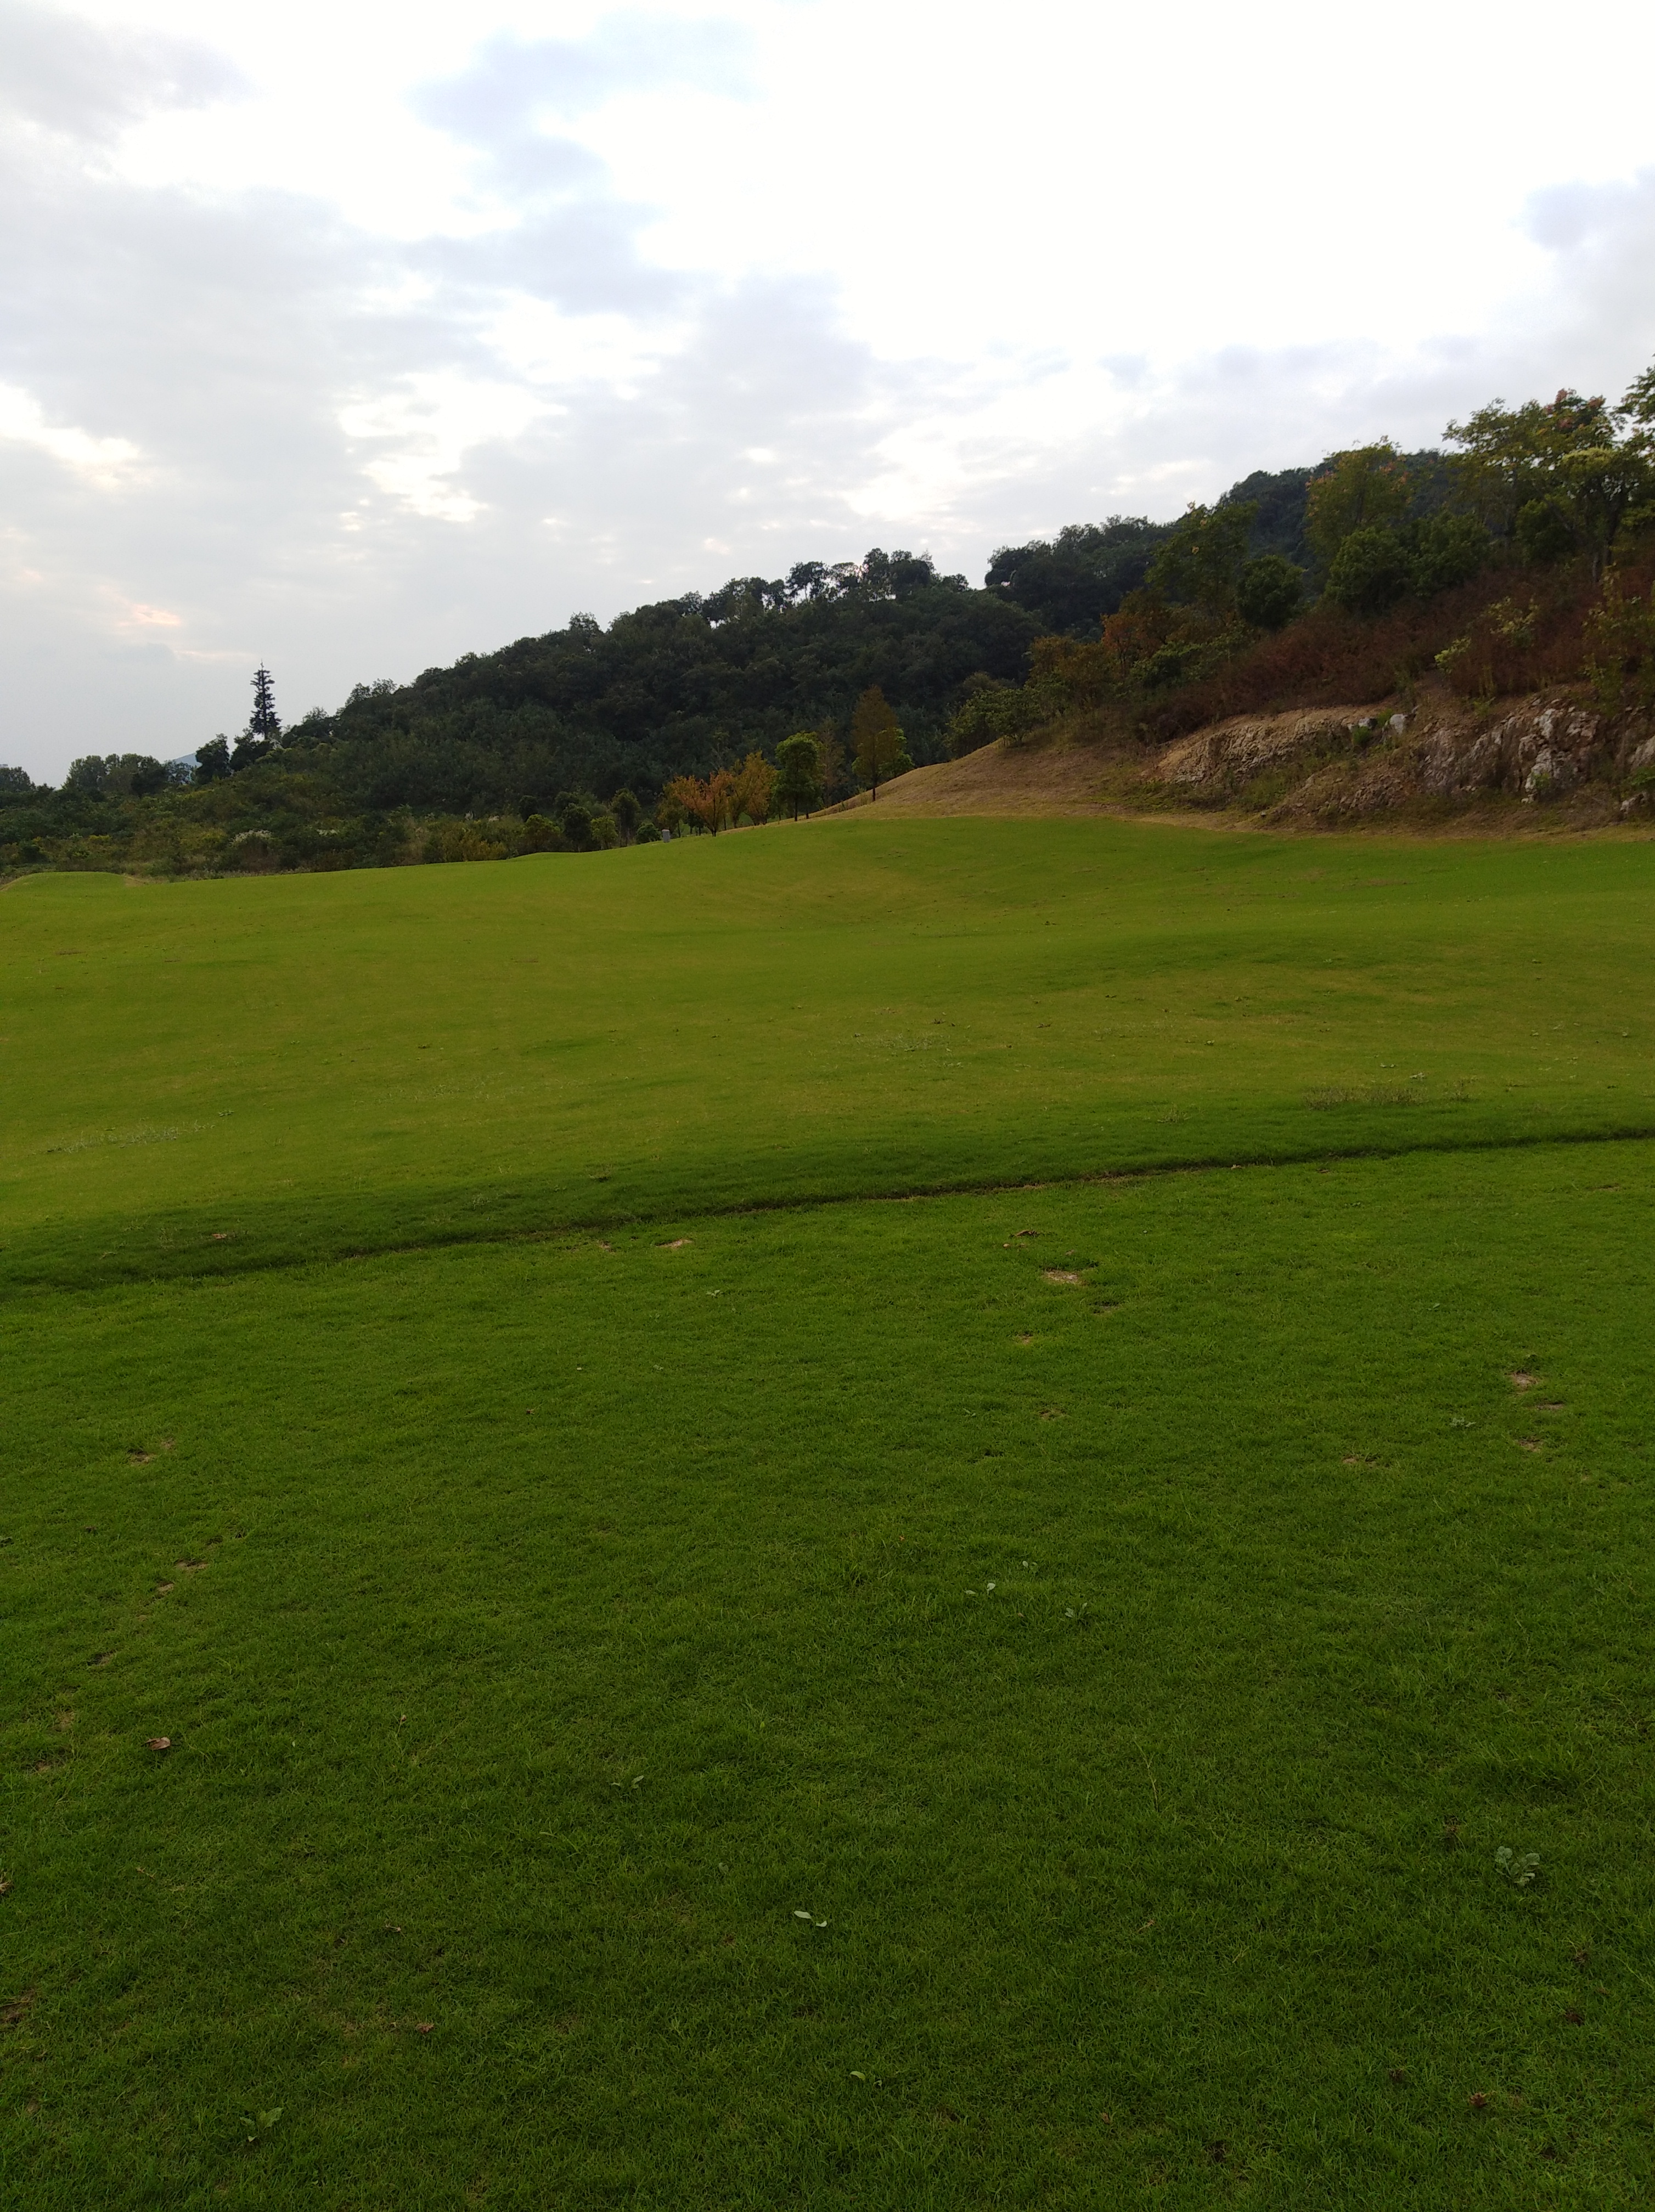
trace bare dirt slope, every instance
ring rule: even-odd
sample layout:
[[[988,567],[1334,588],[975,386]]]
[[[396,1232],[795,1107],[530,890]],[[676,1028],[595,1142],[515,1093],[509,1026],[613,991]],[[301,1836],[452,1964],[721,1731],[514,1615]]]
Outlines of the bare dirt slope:
[[[878,806],[883,815],[1078,815],[1125,812],[1292,829],[1362,824],[1478,829],[1655,827],[1655,726],[1647,714],[1608,714],[1588,699],[1569,692],[1487,703],[1457,699],[1444,690],[1415,700],[1235,716],[1164,745],[1147,745],[1079,724],[1011,749],[994,744],[957,761],[919,769],[845,807]]]
[[[871,804],[891,814],[1067,815],[1098,814],[1110,811],[1113,803],[1101,790],[1115,757],[1098,744],[1061,735],[1010,751],[995,744],[953,761],[916,769],[881,787],[875,803],[865,793],[831,811],[857,811]]]

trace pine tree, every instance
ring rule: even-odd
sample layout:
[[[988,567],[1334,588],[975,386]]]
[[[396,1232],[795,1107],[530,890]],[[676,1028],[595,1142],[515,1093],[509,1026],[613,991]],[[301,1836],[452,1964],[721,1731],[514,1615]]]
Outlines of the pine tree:
[[[272,744],[279,740],[283,727],[274,705],[273,684],[270,671],[261,664],[252,680],[255,698],[246,730],[248,736]]]

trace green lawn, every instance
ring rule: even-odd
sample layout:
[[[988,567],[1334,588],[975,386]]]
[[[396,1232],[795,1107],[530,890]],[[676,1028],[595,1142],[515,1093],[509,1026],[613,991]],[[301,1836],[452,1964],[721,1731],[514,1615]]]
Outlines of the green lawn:
[[[176,887],[36,878],[0,896],[9,1062],[3,1626],[5,1843],[0,1849],[0,2202],[34,2209],[326,2206],[332,2212],[1185,2207],[1622,2207],[1655,2189],[1650,1595],[1655,1142],[1563,1142],[1655,1124],[1646,987],[1651,847],[1290,844],[1109,824],[852,821],[591,860]],[[954,1182],[1001,1189],[818,1206],[771,1201]],[[1011,1187],[1183,1155],[1219,1169]]]
[[[976,1186],[1159,1162],[1235,1160],[1655,1127],[1655,845],[1275,839],[1095,821],[881,823],[849,819],[585,857],[232,881],[127,884],[111,876],[36,876],[0,894],[0,1042],[8,1080],[0,1163],[0,1279],[69,1282],[292,1258],[808,1195]]]

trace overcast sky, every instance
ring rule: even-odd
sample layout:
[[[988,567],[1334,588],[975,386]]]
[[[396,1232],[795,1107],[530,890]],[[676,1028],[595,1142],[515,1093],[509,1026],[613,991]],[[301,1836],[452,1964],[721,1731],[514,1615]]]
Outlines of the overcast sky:
[[[252,665],[267,659],[288,718],[370,681],[737,574],[905,546],[978,578],[994,546],[1117,511],[1170,517],[1256,466],[1282,467],[1384,433],[1415,446],[1486,398],[1546,396],[1564,382],[1616,396],[1655,354],[1655,8],[1617,0],[1565,21],[1550,7],[1403,0],[1380,12],[1285,0],[1165,8],[1104,0],[763,0],[619,13],[538,0],[92,1],[80,9],[0,4],[0,756],[52,780],[82,751],[180,752],[246,721]]]

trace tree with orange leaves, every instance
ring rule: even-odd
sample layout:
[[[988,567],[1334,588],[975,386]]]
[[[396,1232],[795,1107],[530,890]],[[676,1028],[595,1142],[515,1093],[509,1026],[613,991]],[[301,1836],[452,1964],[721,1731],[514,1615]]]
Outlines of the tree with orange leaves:
[[[751,751],[731,779],[730,819],[739,822],[744,814],[755,824],[767,822],[777,780],[777,770],[759,751]]]

